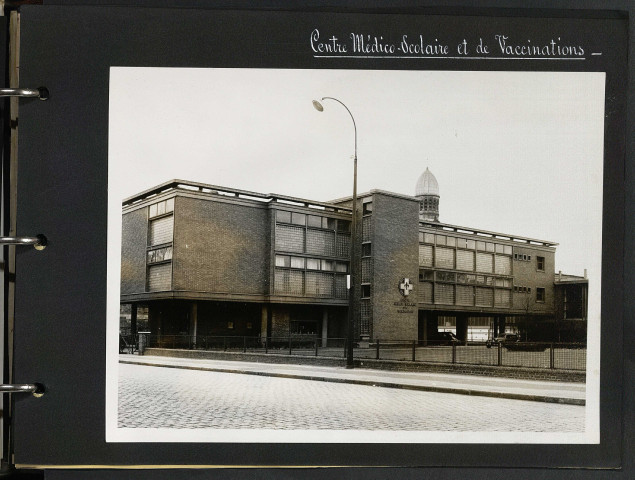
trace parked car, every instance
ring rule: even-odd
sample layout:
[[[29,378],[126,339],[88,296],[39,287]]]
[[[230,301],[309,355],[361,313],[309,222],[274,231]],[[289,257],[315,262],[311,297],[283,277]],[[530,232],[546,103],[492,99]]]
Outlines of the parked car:
[[[486,343],[487,348],[492,348],[490,347],[500,345],[504,346],[508,346],[511,344],[516,344],[520,342],[520,337],[516,334],[506,333],[496,337],[492,339],[487,340]]]
[[[461,341],[451,332],[437,332],[439,333],[428,339],[428,345],[451,345],[459,343]]]

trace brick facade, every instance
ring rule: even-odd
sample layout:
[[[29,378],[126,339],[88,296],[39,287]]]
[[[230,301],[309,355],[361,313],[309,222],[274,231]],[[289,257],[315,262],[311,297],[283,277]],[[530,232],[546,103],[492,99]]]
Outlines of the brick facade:
[[[236,202],[229,203],[212,197],[206,200],[178,195],[175,204],[175,212],[173,268],[174,290],[178,291],[205,292],[248,296],[253,295],[263,296],[268,293],[269,261],[269,211],[266,206],[244,204]]]
[[[418,222],[419,204],[416,200],[377,192],[371,196],[373,206],[371,215],[373,228],[370,234],[373,268],[371,301],[372,305],[372,337],[385,340],[417,339],[418,310],[415,302],[418,271]],[[406,297],[400,293],[399,285],[405,277],[409,279],[413,288]]]
[[[529,317],[545,319],[554,316],[555,243],[421,220],[418,198],[376,190],[358,196],[357,238],[351,243],[351,198],[325,203],[189,183],[185,189],[175,180],[124,202],[122,243],[121,302],[149,305],[151,329],[170,333],[271,336],[303,335],[345,337],[349,301],[346,283],[350,269],[350,248],[354,248],[359,282],[351,287],[355,302],[355,335],[358,340],[427,340],[436,334],[440,317],[453,319],[458,338],[467,342],[468,322],[477,317],[491,317],[495,330],[504,331],[506,322]]]
[[[146,288],[146,261],[148,226],[148,218],[147,209],[140,209],[123,215],[122,224],[122,247],[121,270],[121,294],[131,294],[144,292]]]

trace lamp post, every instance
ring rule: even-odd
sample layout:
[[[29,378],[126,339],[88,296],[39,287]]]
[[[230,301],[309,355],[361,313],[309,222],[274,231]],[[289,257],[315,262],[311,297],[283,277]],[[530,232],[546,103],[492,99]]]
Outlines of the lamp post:
[[[355,244],[356,246],[357,214],[357,130],[355,120],[350,110],[345,104],[336,98],[330,97],[322,97],[321,100],[332,100],[343,106],[349,114],[353,123],[354,131],[354,162],[353,185],[352,210],[351,231],[350,266],[349,310],[348,313],[347,338],[347,347],[346,368],[354,368],[353,346],[355,311],[357,296],[355,288],[357,284],[357,258]],[[321,113],[324,109],[321,103],[313,99],[313,107]]]

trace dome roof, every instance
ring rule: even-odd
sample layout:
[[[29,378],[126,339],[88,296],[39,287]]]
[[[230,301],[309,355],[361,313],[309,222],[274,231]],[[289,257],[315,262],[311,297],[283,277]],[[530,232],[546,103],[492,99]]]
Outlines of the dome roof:
[[[417,182],[415,192],[415,196],[430,195],[439,195],[439,188],[438,183],[434,175],[426,168],[425,172],[422,173]]]

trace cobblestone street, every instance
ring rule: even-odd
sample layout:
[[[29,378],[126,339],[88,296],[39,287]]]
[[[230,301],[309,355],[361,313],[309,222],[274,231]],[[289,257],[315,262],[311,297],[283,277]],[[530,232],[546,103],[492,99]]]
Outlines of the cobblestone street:
[[[585,407],[581,406],[408,390],[316,381],[124,364],[119,364],[119,427],[250,429],[326,429],[436,431],[584,432]]]

